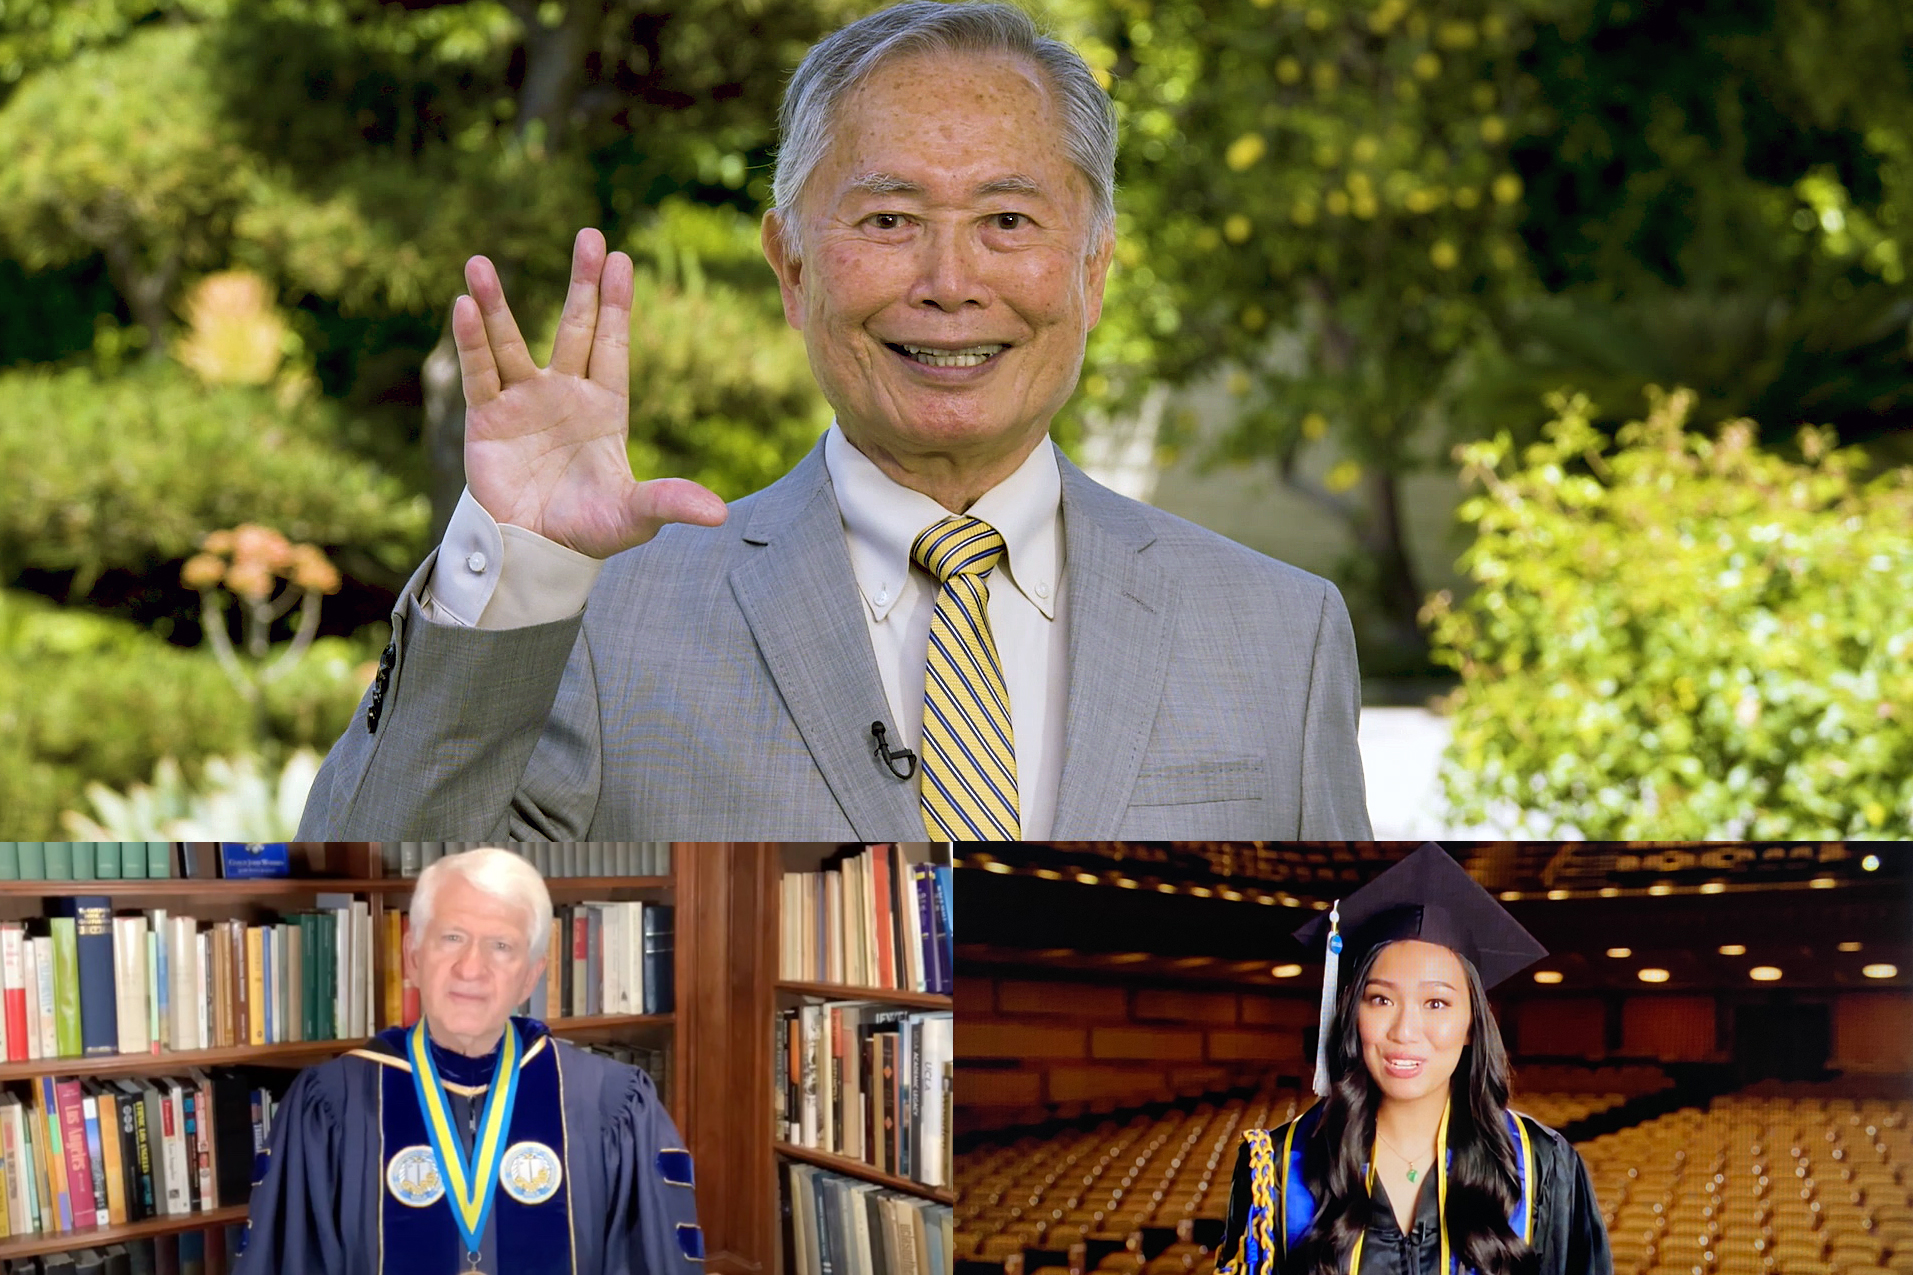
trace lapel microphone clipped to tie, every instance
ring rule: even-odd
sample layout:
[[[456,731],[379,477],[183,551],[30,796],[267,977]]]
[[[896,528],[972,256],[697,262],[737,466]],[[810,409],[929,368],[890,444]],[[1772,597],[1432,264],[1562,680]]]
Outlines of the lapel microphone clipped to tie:
[[[870,733],[875,742],[874,754],[894,776],[901,780],[908,780],[916,773],[917,755],[909,749],[890,749],[887,743],[885,725],[880,721],[872,721]]]

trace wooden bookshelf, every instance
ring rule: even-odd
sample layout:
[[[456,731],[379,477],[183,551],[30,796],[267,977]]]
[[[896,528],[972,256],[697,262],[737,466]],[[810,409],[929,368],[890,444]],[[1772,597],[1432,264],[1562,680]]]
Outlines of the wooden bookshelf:
[[[842,1174],[945,1204],[955,1204],[955,1191],[928,1186],[911,1178],[885,1173],[861,1160],[778,1141],[773,1144],[777,1153]]]
[[[385,927],[387,913],[408,908],[417,877],[308,875],[279,878],[157,878],[0,881],[0,919],[21,920],[39,916],[43,900],[79,896],[105,896],[117,912],[151,907],[192,914],[201,922],[239,918],[252,925],[309,906],[315,894],[345,894],[365,902],[372,939],[370,982],[373,1022],[383,1022],[386,966]],[[153,1077],[184,1074],[188,1069],[241,1066],[296,1069],[329,1060],[365,1043],[363,1036],[354,1038],[123,1055],[117,1054],[0,1062],[0,1083],[33,1081],[45,1077]],[[0,1239],[0,1262],[196,1230],[215,1231],[246,1220],[247,1206],[242,1203],[211,1210],[78,1231],[34,1233]],[[670,1111],[692,1147],[685,1119],[683,1091],[691,1070],[680,1033],[680,1014],[555,1017],[546,1024],[557,1037],[658,1047],[661,1038],[672,1054]],[[555,903],[641,899],[681,907],[682,850],[673,847],[670,875],[634,876],[545,877]],[[680,1008],[688,996],[690,926],[679,920],[674,998]],[[348,843],[346,863],[377,874],[381,871],[377,843]],[[301,868],[300,849],[294,846],[294,870]]]
[[[188,897],[196,899],[246,901],[324,893],[346,893],[368,895],[408,895],[415,888],[417,878],[327,878],[297,877],[238,880],[195,878],[168,878],[68,881],[0,881],[0,897],[37,898],[94,895],[116,898],[135,896],[143,898]],[[554,897],[568,898],[575,893],[670,891],[674,880],[669,877],[546,877],[547,888]]]
[[[896,1009],[953,1012],[953,996],[911,990],[782,977],[783,941],[782,883],[786,873],[815,871],[842,847],[819,845],[770,847],[772,865],[767,890],[770,912],[766,933],[773,948],[767,957],[778,974],[769,989],[773,1024],[780,1011],[798,1003],[865,1002]],[[955,1191],[881,1169],[860,1158],[787,1142],[779,1126],[771,1136],[770,1153],[773,1199],[782,1200],[787,1193],[782,1161],[795,1161],[941,1205],[955,1206]],[[787,1250],[781,1229],[769,1239],[776,1252],[776,1270],[786,1275],[799,1269],[795,1255]],[[930,847],[906,848],[905,857],[911,862],[948,862]],[[762,1080],[766,1086],[782,1083],[776,1060],[766,1051]]]
[[[367,1043],[368,1037],[153,1053],[81,1056],[0,1063],[0,1082],[79,1074],[90,1077],[178,1074],[191,1068],[242,1065],[301,1067],[324,1061]],[[675,1015],[623,1015],[559,1018],[546,1023],[554,1035],[613,1033],[641,1027],[669,1027]]]
[[[246,1222],[246,1206],[230,1206],[208,1211],[152,1218],[122,1225],[90,1228],[83,1230],[9,1237],[0,1240],[0,1260],[12,1260],[188,1231],[221,1227]]]
[[[811,999],[830,1001],[875,1001],[902,1007],[947,1010],[953,1009],[953,998],[946,995],[908,991],[891,988],[877,988],[827,983],[778,980],[776,991]]]

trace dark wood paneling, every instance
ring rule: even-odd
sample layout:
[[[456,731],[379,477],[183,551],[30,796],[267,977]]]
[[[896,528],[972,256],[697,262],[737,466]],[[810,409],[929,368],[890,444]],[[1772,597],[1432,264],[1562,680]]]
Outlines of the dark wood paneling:
[[[761,843],[699,844],[675,847],[677,883],[679,1120],[696,1162],[698,1209],[706,1240],[706,1270],[723,1275],[755,1275],[775,1269],[778,1200],[771,1140],[771,1060],[777,953],[775,939],[779,848]]]

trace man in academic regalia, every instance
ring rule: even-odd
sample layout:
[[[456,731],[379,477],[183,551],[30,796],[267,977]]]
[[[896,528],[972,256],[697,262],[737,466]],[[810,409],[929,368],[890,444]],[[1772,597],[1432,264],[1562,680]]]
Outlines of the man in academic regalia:
[[[301,1073],[280,1105],[251,1201],[246,1246],[235,1275],[687,1275],[704,1256],[696,1219],[691,1160],[658,1094],[644,1072],[560,1042],[535,1020],[510,1015],[543,976],[553,906],[540,875],[519,856],[494,848],[444,857],[424,870],[414,890],[405,966],[420,989],[422,1017],[413,1028],[388,1028],[363,1047]]]

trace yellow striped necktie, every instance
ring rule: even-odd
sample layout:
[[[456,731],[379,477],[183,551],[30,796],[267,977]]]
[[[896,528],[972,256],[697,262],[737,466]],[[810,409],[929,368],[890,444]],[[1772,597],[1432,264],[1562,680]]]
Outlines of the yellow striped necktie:
[[[987,614],[987,576],[1002,558],[1006,547],[1000,533],[980,519],[953,515],[925,529],[913,543],[912,559],[941,582],[930,627],[921,747],[921,801],[926,830],[933,840],[1016,840],[1020,834],[1013,733],[1007,693]]]

